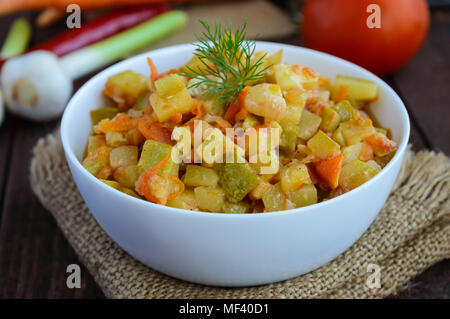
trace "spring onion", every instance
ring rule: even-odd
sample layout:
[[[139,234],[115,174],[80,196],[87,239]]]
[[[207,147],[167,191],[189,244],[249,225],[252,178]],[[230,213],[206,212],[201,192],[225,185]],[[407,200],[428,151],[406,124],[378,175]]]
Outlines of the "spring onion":
[[[31,35],[31,27],[29,23],[26,19],[22,18],[17,18],[13,23],[9,31],[5,41],[0,52],[0,58],[7,58],[15,56],[25,51],[28,45]]]

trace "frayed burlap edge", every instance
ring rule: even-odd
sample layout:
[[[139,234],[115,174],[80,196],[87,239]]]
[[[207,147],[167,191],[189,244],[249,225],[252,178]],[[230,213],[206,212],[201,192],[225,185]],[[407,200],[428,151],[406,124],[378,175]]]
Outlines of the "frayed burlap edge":
[[[344,253],[326,265],[312,272],[290,280],[264,286],[244,288],[219,288],[187,283],[156,272],[135,260],[115,244],[98,225],[85,205],[74,183],[67,166],[58,133],[40,139],[34,149],[34,154],[31,164],[31,184],[34,191],[43,204],[53,215],[64,234],[105,294],[112,298],[380,298],[394,294],[406,288],[408,281],[435,263],[450,256],[450,160],[444,155],[426,151],[414,154],[409,149],[392,192],[376,220],[357,242]],[[371,263],[380,266],[380,288],[368,288],[367,282],[371,274],[367,269]]]

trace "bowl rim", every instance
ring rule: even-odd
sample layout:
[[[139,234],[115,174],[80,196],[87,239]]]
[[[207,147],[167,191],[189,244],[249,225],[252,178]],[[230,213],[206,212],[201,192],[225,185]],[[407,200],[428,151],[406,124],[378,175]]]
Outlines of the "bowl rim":
[[[399,104],[401,117],[404,121],[404,129],[402,133],[402,137],[395,155],[385,167],[375,176],[365,183],[350,191],[326,201],[303,207],[292,209],[265,213],[247,214],[229,214],[214,212],[194,211],[162,205],[128,195],[113,188],[102,182],[87,171],[81,164],[70,147],[69,138],[69,134],[66,129],[69,115],[77,103],[87,86],[101,78],[111,67],[116,67],[145,58],[149,55],[159,53],[167,50],[176,52],[179,50],[189,47],[194,48],[195,43],[187,43],[170,46],[142,53],[109,66],[86,81],[75,93],[68,102],[63,114],[60,128],[62,144],[67,161],[72,163],[75,168],[80,171],[87,179],[95,184],[99,187],[103,187],[107,191],[111,191],[121,199],[135,201],[135,203],[148,207],[150,212],[154,210],[162,210],[166,213],[182,214],[194,216],[202,216],[206,218],[275,218],[281,215],[305,214],[310,210],[325,209],[337,202],[345,200],[362,192],[371,185],[377,182],[390,172],[396,163],[402,159],[407,147],[410,134],[410,119],[406,108],[403,102],[399,96],[386,82],[376,75],[369,71],[351,62],[341,58],[322,52],[303,47],[287,44],[265,41],[255,41],[257,44],[273,46],[277,49],[287,48],[305,52],[337,62],[345,64],[357,71],[369,74],[377,79],[379,83],[388,94],[392,95],[398,106]]]

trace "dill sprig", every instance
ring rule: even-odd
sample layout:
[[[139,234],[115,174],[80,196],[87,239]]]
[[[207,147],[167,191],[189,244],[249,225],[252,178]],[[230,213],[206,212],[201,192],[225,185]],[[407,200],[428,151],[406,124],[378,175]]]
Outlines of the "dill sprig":
[[[264,54],[254,60],[253,56],[257,44],[253,41],[246,40],[246,22],[240,27],[238,27],[233,33],[231,24],[224,28],[219,22],[215,24],[214,31],[206,22],[199,20],[205,29],[200,36],[196,35],[197,42],[194,52],[201,63],[203,67],[197,68],[186,67],[187,71],[181,73],[181,75],[189,78],[196,79],[189,87],[199,89],[202,93],[202,95],[214,99],[219,103],[215,106],[226,105],[232,101],[236,103],[239,94],[245,86],[262,78],[265,76],[265,72],[269,66],[263,66]]]

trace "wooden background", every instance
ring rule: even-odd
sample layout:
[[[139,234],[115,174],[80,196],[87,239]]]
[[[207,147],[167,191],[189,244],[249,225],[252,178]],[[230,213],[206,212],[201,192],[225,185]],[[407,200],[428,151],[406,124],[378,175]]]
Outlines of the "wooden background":
[[[76,255],[57,227],[52,217],[41,205],[30,189],[29,180],[29,168],[31,151],[38,138],[55,129],[59,122],[55,121],[43,124],[32,123],[7,114],[4,123],[0,129],[0,298],[104,298],[103,294],[85,268],[82,266],[82,289],[68,289],[66,285],[66,266],[73,263],[80,264]],[[411,141],[415,150],[426,148],[450,154],[450,11],[441,9],[432,11],[431,30],[424,46],[412,61],[405,67],[393,75],[385,78],[405,102],[408,109],[412,124]],[[395,297],[408,298],[450,298],[450,260],[445,260],[435,265],[412,281],[409,288]],[[33,34],[32,44],[36,44],[64,30],[65,24],[61,23],[48,29],[41,30]],[[0,17],[0,43],[2,43],[6,32],[16,15]],[[275,41],[300,45],[300,36],[296,34],[284,39],[271,39]],[[35,13],[20,14],[34,21]],[[90,76],[76,82],[76,89]]]

